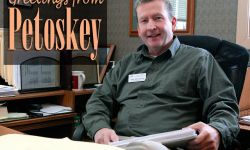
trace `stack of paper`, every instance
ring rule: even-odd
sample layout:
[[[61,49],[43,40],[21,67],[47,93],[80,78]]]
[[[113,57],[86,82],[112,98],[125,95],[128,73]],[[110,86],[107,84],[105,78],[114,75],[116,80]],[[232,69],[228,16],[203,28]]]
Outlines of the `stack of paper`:
[[[26,114],[28,113],[24,113],[12,112],[10,114],[10,111],[7,115],[7,117],[5,118],[0,119],[0,122],[11,121],[15,120],[26,119],[30,117]]]
[[[36,114],[42,116],[46,116],[58,114],[72,112],[72,108],[71,107],[67,107],[59,105],[53,104],[42,104],[42,108],[39,110],[35,110],[31,111],[31,113]]]
[[[119,147],[123,148],[127,146],[129,144],[133,142],[139,142],[152,141],[159,142],[169,147],[176,147],[183,146],[185,145],[187,141],[189,141],[193,139],[197,136],[196,131],[190,128],[182,128],[184,129],[161,133],[157,134],[154,134],[146,136],[138,137],[134,137],[124,140],[110,143],[110,145]]]
[[[240,117],[239,123],[243,124],[250,125],[250,116],[242,116],[244,117]]]
[[[15,88],[11,86],[1,85],[0,86],[0,97],[3,97],[14,96],[18,94],[18,89]]]
[[[6,102],[0,102],[0,120],[3,119],[7,118],[8,116],[8,110],[6,105],[5,107]]]

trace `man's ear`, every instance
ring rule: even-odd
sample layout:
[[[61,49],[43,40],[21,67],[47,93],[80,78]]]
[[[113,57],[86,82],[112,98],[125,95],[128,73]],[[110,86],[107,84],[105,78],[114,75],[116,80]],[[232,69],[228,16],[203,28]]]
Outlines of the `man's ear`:
[[[177,21],[175,17],[173,17],[171,21],[172,25],[172,31],[174,32],[176,28],[176,25]]]

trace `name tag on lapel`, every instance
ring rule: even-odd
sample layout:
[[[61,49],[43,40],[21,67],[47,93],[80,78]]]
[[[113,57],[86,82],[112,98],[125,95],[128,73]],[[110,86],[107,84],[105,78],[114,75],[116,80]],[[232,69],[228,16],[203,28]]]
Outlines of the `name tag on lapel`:
[[[146,80],[146,73],[140,73],[138,74],[132,74],[128,76],[128,82],[130,83],[137,82],[141,82]]]

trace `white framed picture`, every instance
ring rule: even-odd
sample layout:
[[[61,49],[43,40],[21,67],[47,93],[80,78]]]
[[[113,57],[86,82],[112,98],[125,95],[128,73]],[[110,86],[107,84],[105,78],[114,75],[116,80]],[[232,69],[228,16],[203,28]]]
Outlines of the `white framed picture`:
[[[250,49],[250,0],[239,0],[238,3],[237,23],[236,41],[236,43],[241,45],[249,49]]]

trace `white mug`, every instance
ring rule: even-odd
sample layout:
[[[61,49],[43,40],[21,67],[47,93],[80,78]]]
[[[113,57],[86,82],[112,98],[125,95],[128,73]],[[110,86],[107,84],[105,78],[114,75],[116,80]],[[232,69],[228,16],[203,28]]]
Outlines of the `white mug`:
[[[86,79],[84,72],[85,71],[72,71],[72,89],[82,89],[83,87],[84,81],[85,83],[85,77]]]

